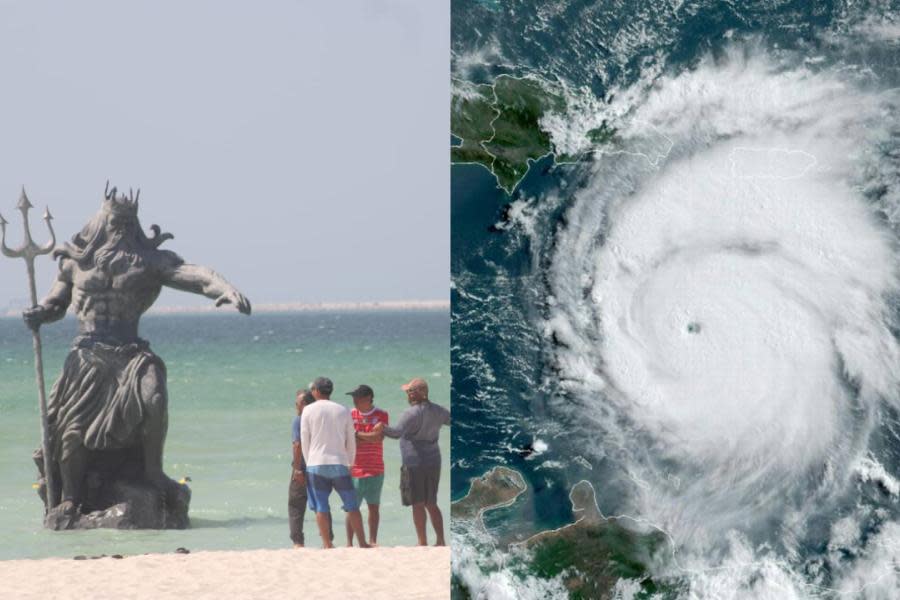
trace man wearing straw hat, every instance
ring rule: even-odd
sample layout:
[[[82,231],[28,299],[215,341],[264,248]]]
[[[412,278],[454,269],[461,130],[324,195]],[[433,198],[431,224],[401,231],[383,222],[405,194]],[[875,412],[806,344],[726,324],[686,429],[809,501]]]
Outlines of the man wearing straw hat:
[[[406,392],[410,407],[404,411],[395,427],[378,424],[375,429],[390,438],[399,439],[402,459],[401,476],[401,498],[404,506],[412,506],[413,518],[419,545],[427,545],[426,522],[429,516],[436,535],[436,545],[445,546],[445,540],[442,514],[437,504],[437,497],[441,468],[441,455],[438,443],[440,428],[450,424],[450,413],[447,409],[431,402],[428,397],[428,384],[424,379],[415,378],[400,388]]]

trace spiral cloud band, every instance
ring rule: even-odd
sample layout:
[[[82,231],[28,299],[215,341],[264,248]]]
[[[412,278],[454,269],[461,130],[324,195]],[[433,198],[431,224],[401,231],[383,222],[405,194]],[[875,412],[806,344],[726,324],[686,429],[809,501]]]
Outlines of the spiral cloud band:
[[[579,193],[555,239],[547,278],[551,296],[546,330],[559,342],[554,352],[563,384],[580,400],[579,409],[595,421],[607,443],[625,449],[626,468],[634,482],[632,510],[670,531],[678,543],[712,544],[720,531],[736,527],[751,533],[778,518],[801,535],[805,518],[842,493],[856,463],[865,453],[881,406],[897,403],[900,355],[894,332],[898,293],[898,245],[892,217],[896,210],[896,175],[885,171],[878,144],[898,130],[897,92],[869,88],[864,81],[745,48],[676,76],[661,79],[620,131],[621,146],[597,158],[591,184]]]

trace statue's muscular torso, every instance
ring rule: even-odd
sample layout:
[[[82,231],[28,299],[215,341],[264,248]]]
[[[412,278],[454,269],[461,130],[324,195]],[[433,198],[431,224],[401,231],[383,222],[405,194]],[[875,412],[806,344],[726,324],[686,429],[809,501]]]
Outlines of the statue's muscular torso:
[[[241,313],[251,314],[250,301],[219,275],[207,267],[186,263],[172,251],[154,249],[141,251],[138,259],[116,258],[107,269],[97,268],[95,260],[90,266],[82,266],[74,259],[64,256],[60,258],[60,272],[52,289],[40,306],[24,311],[23,315],[30,327],[62,319],[71,304],[78,319],[80,332],[112,345],[127,344],[137,340],[140,316],[149,309],[158,297],[163,286],[202,295],[216,300],[217,306],[224,303],[234,304]]]
[[[127,343],[137,339],[140,316],[150,308],[159,295],[165,280],[165,271],[163,263],[174,264],[174,260],[161,260],[157,255],[123,267],[110,269],[109,273],[95,266],[85,269],[72,259],[62,259],[60,266],[60,279],[70,285],[72,307],[78,319],[80,332],[113,343]]]

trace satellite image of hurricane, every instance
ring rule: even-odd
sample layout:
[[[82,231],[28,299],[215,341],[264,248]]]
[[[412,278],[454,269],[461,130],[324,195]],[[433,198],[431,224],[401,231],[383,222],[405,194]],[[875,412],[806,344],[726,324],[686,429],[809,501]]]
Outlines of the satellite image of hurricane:
[[[452,491],[453,598],[771,598],[900,599],[900,4],[895,2],[543,0],[452,0],[451,122],[453,442]]]

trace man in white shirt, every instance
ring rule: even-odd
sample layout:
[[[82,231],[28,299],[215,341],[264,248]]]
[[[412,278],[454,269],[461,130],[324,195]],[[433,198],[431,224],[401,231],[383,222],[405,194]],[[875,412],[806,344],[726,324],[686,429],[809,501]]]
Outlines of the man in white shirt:
[[[350,412],[347,408],[330,400],[334,385],[329,378],[319,377],[310,385],[310,391],[317,401],[304,408],[301,417],[301,448],[306,466],[306,481],[309,508],[316,512],[316,519],[324,548],[333,548],[330,533],[330,514],[329,497],[332,489],[336,490],[342,500],[348,523],[360,542],[359,547],[367,548],[359,504],[350,473],[350,468],[356,453],[355,431]]]

